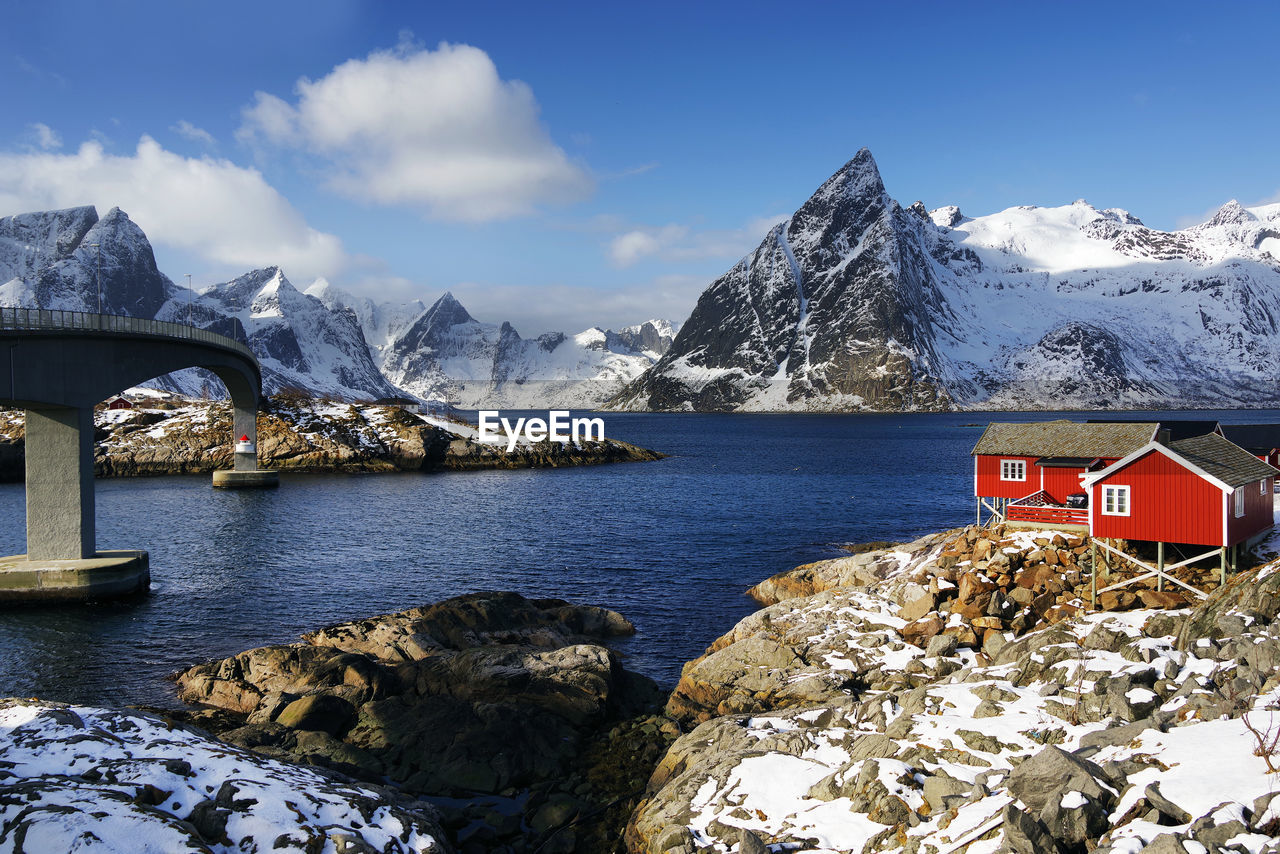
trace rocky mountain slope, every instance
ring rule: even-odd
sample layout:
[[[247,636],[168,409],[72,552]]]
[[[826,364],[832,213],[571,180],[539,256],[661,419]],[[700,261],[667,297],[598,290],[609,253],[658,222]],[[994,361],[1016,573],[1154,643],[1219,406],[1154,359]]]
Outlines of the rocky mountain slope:
[[[862,150],[752,252],[706,289],[666,356],[611,401],[618,408],[673,410],[883,410],[965,408],[1145,408],[1215,406],[1275,406],[1280,399],[1280,204],[1247,209],[1231,201],[1203,225],[1175,232],[1156,231],[1121,209],[1097,210],[1083,201],[1057,208],[1020,207],[971,219],[952,206],[929,211],[919,202],[904,208],[888,195],[870,152]]]
[[[157,269],[152,249],[141,229],[118,208],[112,208],[102,220],[92,206],[0,218],[0,305],[98,312],[101,293],[101,312],[151,318],[179,289]]]

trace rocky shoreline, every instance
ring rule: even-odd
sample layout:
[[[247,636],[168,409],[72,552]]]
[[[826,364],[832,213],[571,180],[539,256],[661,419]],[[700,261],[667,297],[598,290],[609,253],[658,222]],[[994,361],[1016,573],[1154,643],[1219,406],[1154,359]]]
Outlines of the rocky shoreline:
[[[658,460],[663,454],[617,440],[521,443],[508,453],[505,447],[476,441],[476,427],[460,420],[439,416],[420,416],[394,406],[324,401],[296,395],[278,395],[264,401],[259,417],[258,454],[262,468],[293,472],[423,472],[555,467]],[[96,414],[95,473],[100,478],[205,473],[232,467],[232,413],[229,401],[200,401],[183,399],[130,410],[100,411]],[[0,481],[23,480],[23,412],[0,409]]]
[[[176,729],[194,724],[217,734],[244,763],[282,761],[393,793],[401,827],[413,826],[436,847],[397,848],[389,843],[366,850],[655,854],[888,851],[936,854],[999,852],[1280,852],[1280,712],[1280,560],[1243,570],[1204,600],[1174,601],[1141,587],[1090,612],[1080,598],[1090,568],[1087,542],[1068,534],[970,527],[797,568],[766,580],[750,591],[763,605],[686,665],[676,689],[666,696],[650,681],[628,671],[606,642],[634,630],[624,617],[607,609],[485,592],[311,632],[298,643],[266,647],[190,668],[175,677],[180,697],[192,705]],[[170,818],[208,843],[204,816],[239,816],[236,794],[209,793],[201,813],[184,800]],[[48,794],[50,782],[9,782],[0,763],[0,839],[11,832],[15,785]],[[358,805],[371,795],[343,792]],[[132,796],[150,804],[140,782]]]

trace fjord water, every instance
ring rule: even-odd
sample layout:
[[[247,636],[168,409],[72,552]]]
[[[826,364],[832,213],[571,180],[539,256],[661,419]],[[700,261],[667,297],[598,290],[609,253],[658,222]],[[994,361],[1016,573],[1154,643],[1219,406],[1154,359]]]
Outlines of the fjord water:
[[[971,449],[987,420],[1040,420],[1044,414],[798,415],[605,414],[606,434],[670,454],[663,461],[581,468],[430,474],[284,475],[277,491],[215,492],[207,475],[97,481],[98,548],[146,548],[151,554],[152,593],[131,602],[0,610],[0,696],[31,696],[86,703],[176,705],[167,675],[189,664],[267,644],[296,641],[300,633],[333,623],[403,609],[478,590],[505,590],[614,608],[635,622],[639,634],[618,644],[629,666],[671,686],[683,664],[755,607],[743,591],[762,578],[805,562],[839,555],[840,543],[906,539],[973,520]],[[23,486],[0,485],[0,555],[24,552]],[[1182,413],[1237,422],[1276,421],[1280,412]]]

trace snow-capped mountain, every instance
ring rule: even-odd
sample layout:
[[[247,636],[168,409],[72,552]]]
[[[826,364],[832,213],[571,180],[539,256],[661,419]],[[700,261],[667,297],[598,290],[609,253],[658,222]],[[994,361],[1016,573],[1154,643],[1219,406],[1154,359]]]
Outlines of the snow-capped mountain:
[[[480,323],[448,292],[429,309],[418,301],[379,304],[349,294],[321,279],[300,293],[276,266],[258,270],[198,292],[178,286],[157,270],[151,246],[142,230],[117,208],[100,220],[93,207],[24,214],[0,218],[0,305],[98,311],[100,283],[102,312],[194,324],[248,342],[261,362],[265,393],[289,390],[355,400],[411,394],[467,407],[595,407],[651,366],[669,348],[676,326],[659,319],[616,331],[594,328],[572,337],[553,332],[531,340],[522,339],[510,324]],[[156,379],[149,385],[194,396],[220,388],[216,378],[192,368]]]
[[[277,267],[255,271],[199,294],[175,284],[157,269],[153,250],[143,231],[116,207],[100,220],[93,206],[20,215],[0,218],[0,305],[98,312],[107,313],[190,323],[247,341],[261,362],[265,394],[292,388],[311,394],[364,400],[400,394],[382,377],[371,358],[356,316],[347,310],[330,311],[319,300],[296,291]],[[192,368],[156,379],[150,385],[195,396],[207,388],[220,390],[219,380]]]
[[[354,296],[322,279],[318,279],[303,292],[318,299],[329,309],[335,311],[347,309],[354,313],[359,323],[375,363],[381,365],[384,350],[395,340],[420,316],[426,311],[426,306],[419,300],[402,303],[387,303],[376,304],[368,298]]]
[[[863,149],[741,262],[709,286],[663,358],[610,402],[624,409],[858,410],[862,409],[1187,407],[1275,406],[1280,398],[1280,204],[1248,208],[1231,201],[1203,225],[1174,232],[1155,231],[1122,209],[1097,210],[1083,201],[1057,208],[1021,207],[970,219],[952,205],[929,212],[920,201],[904,209],[887,194],[870,152]]]
[[[463,408],[595,407],[649,368],[670,345],[675,327],[667,321],[651,321],[616,332],[594,328],[570,337],[559,331],[524,340],[509,323],[495,324],[476,321],[453,295],[448,292],[375,351],[384,375],[399,387],[425,400],[444,400]],[[385,307],[367,315],[373,318],[395,318],[396,325],[403,324],[403,314],[396,314],[394,307]]]
[[[157,315],[158,320],[181,320],[191,311],[197,324],[247,341],[262,366],[264,388],[273,391],[290,389],[346,399],[371,399],[398,396],[402,393],[385,380],[374,364],[359,323],[352,311],[328,309],[320,300],[296,290],[278,267],[256,270],[225,283],[217,284],[197,295],[192,306],[185,305],[180,297],[167,303]]]
[[[141,229],[119,208],[112,208],[102,220],[92,206],[0,217],[0,305],[98,312],[100,291],[102,313],[150,317],[175,293],[174,283],[157,270],[152,249]]]

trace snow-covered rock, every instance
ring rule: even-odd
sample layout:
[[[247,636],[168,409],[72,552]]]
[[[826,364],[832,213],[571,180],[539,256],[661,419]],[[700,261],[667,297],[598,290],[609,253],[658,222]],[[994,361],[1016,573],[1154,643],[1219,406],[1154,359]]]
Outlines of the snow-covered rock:
[[[904,209],[887,194],[871,154],[864,148],[743,260],[707,288],[670,349],[654,367],[615,398],[611,405],[633,409],[768,410],[880,410],[962,408],[1174,408],[1204,406],[1275,406],[1280,399],[1280,204],[1247,209],[1230,201],[1204,224],[1171,233],[1150,228],[1122,209],[1098,210],[1083,200],[1059,207],[1021,206],[983,217],[966,217],[953,205],[927,212],[921,202]]]
[[[93,206],[24,214],[0,218],[0,305],[74,310],[191,323],[248,342],[262,364],[264,391],[268,394],[290,389],[350,399],[373,399],[401,394],[380,373],[371,358],[357,316],[345,309],[330,310],[319,300],[296,291],[278,268],[259,269],[199,294],[175,284],[157,269],[152,247],[141,229],[116,207],[100,220]],[[191,369],[155,379],[153,386],[191,395],[222,388],[211,374]]]
[[[720,666],[750,703],[734,713],[684,719],[698,725],[675,742],[654,773],[646,800],[634,814],[626,838],[631,852],[803,850],[818,853],[897,850],[927,852],[1063,851],[1135,852],[1218,850],[1275,852],[1280,818],[1274,778],[1280,765],[1280,629],[1275,598],[1280,572],[1274,563],[1238,575],[1208,600],[1184,611],[1140,610],[1082,615],[988,648],[983,656],[952,644],[922,649],[905,641],[902,607],[881,590],[846,587],[781,602],[745,619],[711,647],[701,662],[737,660],[738,667]]]
[[[427,804],[339,780],[332,774],[270,759],[142,713],[23,700],[1,700],[0,705],[0,748],[5,772],[0,777],[0,846],[7,850],[53,852],[85,851],[148,854],[250,851],[379,851],[388,854],[418,854],[447,852],[434,810]]]

